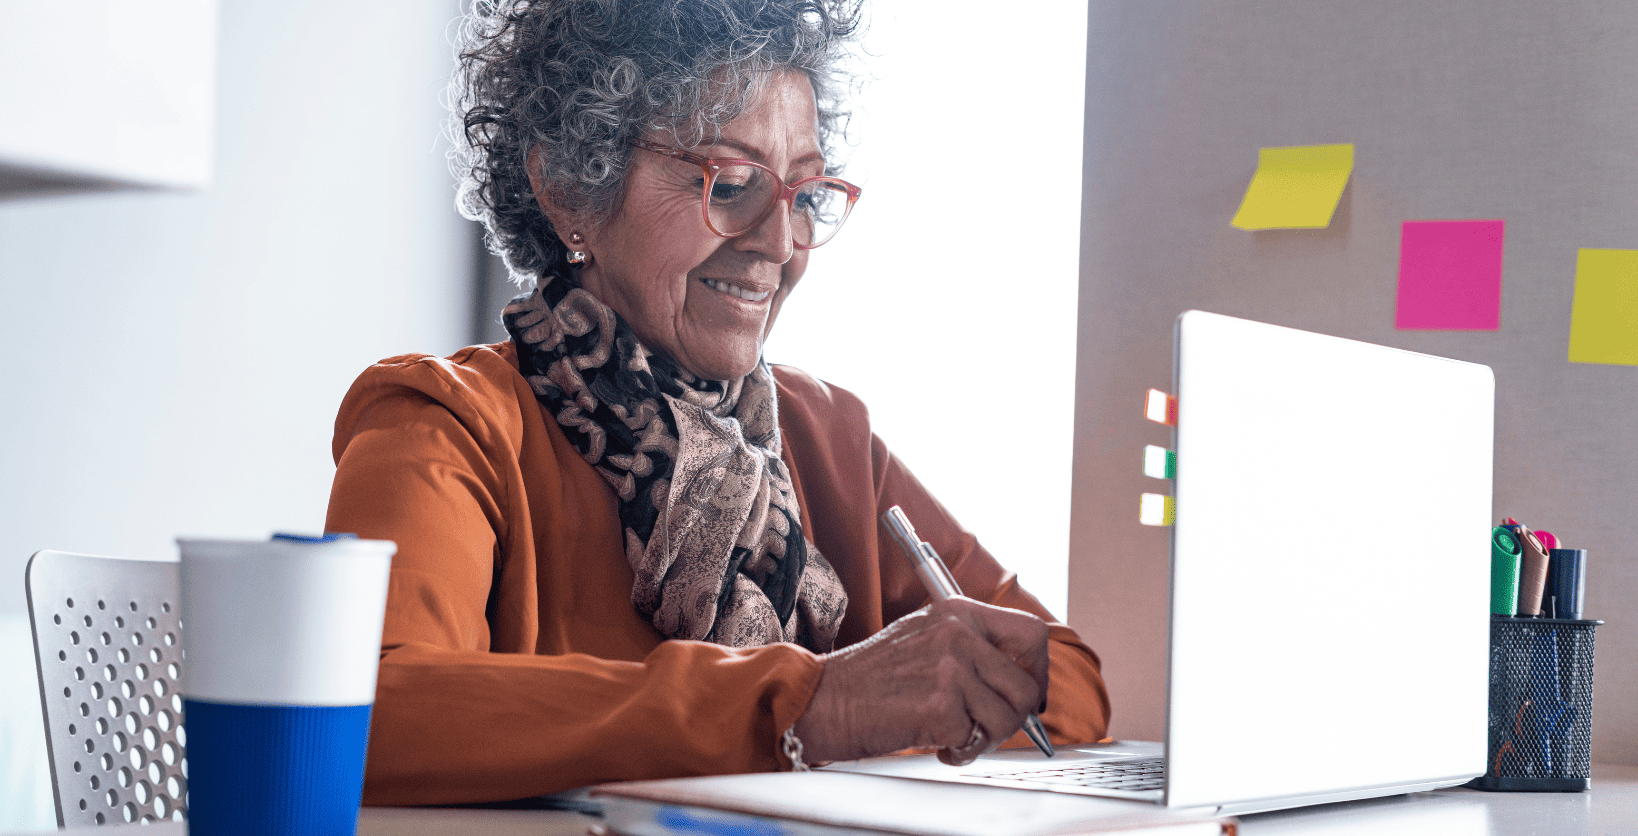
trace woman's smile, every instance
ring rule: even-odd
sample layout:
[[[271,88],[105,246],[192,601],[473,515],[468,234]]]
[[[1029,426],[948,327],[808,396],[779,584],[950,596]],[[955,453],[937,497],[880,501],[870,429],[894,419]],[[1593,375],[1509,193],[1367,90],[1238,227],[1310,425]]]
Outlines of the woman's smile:
[[[722,281],[708,278],[700,278],[701,282],[714,290],[751,302],[760,302],[766,299],[771,295],[771,291],[755,291]]]

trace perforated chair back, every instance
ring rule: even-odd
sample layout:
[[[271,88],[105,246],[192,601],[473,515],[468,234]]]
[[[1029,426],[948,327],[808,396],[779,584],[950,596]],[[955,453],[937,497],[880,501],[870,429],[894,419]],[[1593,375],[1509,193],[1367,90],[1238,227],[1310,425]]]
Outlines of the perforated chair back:
[[[179,563],[129,560],[41,550],[31,557],[26,572],[26,586],[59,827],[184,819],[186,814],[187,770],[180,684],[183,666]]]

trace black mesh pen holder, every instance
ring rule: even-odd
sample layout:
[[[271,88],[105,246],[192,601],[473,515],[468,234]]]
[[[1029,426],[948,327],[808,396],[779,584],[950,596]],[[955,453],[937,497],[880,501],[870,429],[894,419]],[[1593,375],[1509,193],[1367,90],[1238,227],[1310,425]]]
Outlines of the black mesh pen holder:
[[[1489,669],[1488,756],[1486,774],[1469,782],[1468,787],[1492,791],[1573,792],[1588,790],[1590,783],[1595,628],[1604,622],[1593,620],[1492,616]]]

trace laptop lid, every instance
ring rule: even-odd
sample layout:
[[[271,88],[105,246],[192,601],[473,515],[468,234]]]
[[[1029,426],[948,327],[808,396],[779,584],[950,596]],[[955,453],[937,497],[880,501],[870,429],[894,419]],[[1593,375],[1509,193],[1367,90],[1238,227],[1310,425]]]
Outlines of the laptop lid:
[[[1174,382],[1178,409],[1168,677],[1166,804],[1176,807],[1224,805],[1231,809],[1316,803],[1461,782],[1485,771],[1494,382],[1489,367],[1198,311],[1187,311],[1176,320]]]

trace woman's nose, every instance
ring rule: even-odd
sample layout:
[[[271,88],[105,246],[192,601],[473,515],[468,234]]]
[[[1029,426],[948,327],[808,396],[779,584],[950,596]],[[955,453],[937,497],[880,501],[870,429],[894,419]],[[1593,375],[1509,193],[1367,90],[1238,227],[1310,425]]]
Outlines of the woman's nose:
[[[790,260],[794,252],[794,232],[792,218],[794,192],[776,200],[767,213],[757,224],[745,233],[733,239],[741,250],[757,252],[770,262],[782,265]]]

